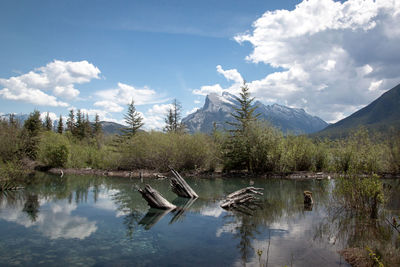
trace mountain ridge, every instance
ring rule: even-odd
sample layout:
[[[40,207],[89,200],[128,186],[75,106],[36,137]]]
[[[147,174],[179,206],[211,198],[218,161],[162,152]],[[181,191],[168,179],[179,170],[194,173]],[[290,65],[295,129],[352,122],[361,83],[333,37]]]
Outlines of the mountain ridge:
[[[234,108],[239,106],[239,102],[237,101],[235,96],[225,91],[222,95],[212,93],[206,96],[203,107],[182,119],[182,123],[184,123],[188,129],[190,133],[198,132],[211,133],[213,128],[213,124],[216,123],[218,128],[229,129],[230,127],[226,122],[232,122],[233,120],[231,113],[234,112]],[[326,122],[316,116],[306,113],[304,109],[300,109],[292,108],[277,104],[269,105],[264,105],[261,101],[256,101],[253,105],[257,107],[255,111],[256,113],[260,113],[260,118],[270,122],[272,125],[286,133],[305,134],[315,132],[320,130],[328,125]]]
[[[348,135],[350,131],[362,126],[366,127],[367,129],[379,131],[380,132],[388,130],[391,126],[396,129],[400,129],[400,84],[399,84],[386,92],[366,106],[362,108],[345,118],[329,126],[315,134],[316,136],[329,137],[339,137]]]

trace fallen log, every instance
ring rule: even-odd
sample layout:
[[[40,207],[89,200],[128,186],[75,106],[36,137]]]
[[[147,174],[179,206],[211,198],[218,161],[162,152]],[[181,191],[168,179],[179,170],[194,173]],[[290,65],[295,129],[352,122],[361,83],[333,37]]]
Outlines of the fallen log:
[[[170,169],[174,176],[170,180],[171,187],[172,191],[178,195],[179,196],[187,198],[198,198],[198,196],[196,193],[187,183],[180,175],[177,171],[170,167]]]
[[[146,184],[144,189],[138,188],[137,190],[141,193],[142,197],[146,200],[150,207],[155,208],[167,210],[176,208],[176,206],[172,204],[163,197],[157,190],[153,189],[150,185]]]
[[[264,190],[263,188],[247,187],[234,192],[230,194],[221,202],[220,206],[225,209],[233,209],[250,215],[252,210],[253,211],[258,207],[260,207],[260,199],[256,196],[264,194],[258,191]]]

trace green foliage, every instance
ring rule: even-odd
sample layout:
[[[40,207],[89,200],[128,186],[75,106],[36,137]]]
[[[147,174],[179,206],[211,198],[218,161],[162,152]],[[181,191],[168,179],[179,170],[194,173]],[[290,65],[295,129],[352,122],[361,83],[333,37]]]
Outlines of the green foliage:
[[[64,129],[63,120],[61,115],[60,115],[57,128],[57,133],[62,134]]]
[[[126,114],[124,116],[125,122],[129,126],[123,129],[122,128],[123,135],[127,137],[131,137],[135,135],[142,126],[144,125],[142,116],[136,110],[133,99],[132,100],[130,104],[128,104],[128,110]]]
[[[40,113],[37,109],[35,111],[31,113],[27,120],[24,123],[24,125],[22,133],[22,137],[21,137],[24,143],[23,146],[24,152],[28,157],[32,159],[36,159],[38,146],[39,144],[39,135],[42,129],[42,122],[40,118]]]
[[[282,152],[280,144],[282,143],[282,139],[283,137],[281,133],[266,122],[253,121],[248,124],[245,130],[244,138],[246,139],[245,143],[249,148],[249,152],[248,156],[250,169],[254,172],[258,172],[275,171],[279,170],[280,160]]]
[[[68,161],[69,151],[69,147],[68,139],[64,136],[57,134],[53,132],[46,132],[42,134],[40,143],[39,147],[38,158],[42,163],[49,167],[64,167]]]
[[[118,147],[121,154],[120,168],[125,169],[147,169],[168,170],[168,166],[172,166],[177,169],[196,169],[194,168],[209,169],[215,166],[214,149],[211,137],[201,134],[190,135],[173,133],[164,133],[152,131],[148,133],[143,132],[139,133],[132,138],[127,140]]]
[[[49,115],[49,112],[47,112],[44,123],[43,124],[44,129],[47,131],[52,131],[53,127],[53,124],[51,119]]]
[[[304,136],[288,136],[283,140],[283,145],[281,163],[281,171],[285,172],[292,171],[309,171],[314,170],[314,161],[315,149],[314,145],[310,139]]]
[[[364,128],[361,128],[354,132],[346,139],[336,141],[333,150],[333,164],[335,167],[335,171],[345,173],[366,173],[370,174],[379,172],[380,170],[383,171],[384,167],[383,160],[385,152],[385,146],[377,143],[374,143],[369,135],[368,131]]]
[[[8,122],[5,120],[0,120],[0,161],[6,162],[14,160],[20,158],[21,150],[23,144],[20,135],[21,131],[17,123]]]
[[[249,89],[246,84],[245,82],[241,88],[240,97],[236,97],[236,99],[240,104],[240,108],[234,108],[235,112],[231,114],[236,121],[227,123],[234,127],[229,131],[231,135],[224,147],[226,151],[225,156],[225,169],[236,169],[241,170],[246,168],[249,172],[254,171],[251,162],[252,145],[250,142],[250,136],[254,128],[251,124],[256,121],[256,119],[259,115],[254,114],[256,107],[252,107],[252,103],[255,99],[250,97]],[[250,126],[253,129],[249,129]]]
[[[17,180],[21,180],[26,176],[27,172],[22,165],[20,161],[16,160],[11,160],[4,163],[0,162],[0,181],[5,181],[9,180],[13,181]]]
[[[182,107],[180,103],[180,102],[175,99],[174,99],[172,103],[172,107],[168,109],[165,120],[166,126],[164,127],[164,131],[166,132],[183,133],[185,129],[185,125],[180,122],[181,118],[181,113]]]
[[[373,218],[377,217],[379,205],[384,202],[384,196],[383,185],[379,177],[375,174],[367,177],[362,177],[358,175],[345,176],[340,178],[336,180],[334,193],[336,200],[340,205],[349,210],[354,211],[361,214],[369,214]]]

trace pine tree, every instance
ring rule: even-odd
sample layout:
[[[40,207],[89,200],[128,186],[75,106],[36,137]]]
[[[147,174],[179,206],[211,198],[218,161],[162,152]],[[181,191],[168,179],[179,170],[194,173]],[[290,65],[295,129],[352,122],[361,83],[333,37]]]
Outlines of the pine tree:
[[[102,127],[100,123],[99,115],[97,113],[95,116],[95,120],[93,130],[94,135],[96,136],[100,136],[102,133]]]
[[[184,126],[185,125],[180,122],[181,118],[181,113],[182,107],[180,103],[175,99],[174,99],[172,103],[172,107],[170,108],[169,109],[165,119],[166,127],[165,125],[164,131],[169,132],[175,132],[175,133],[179,132],[183,132],[185,128]]]
[[[248,138],[248,130],[252,122],[256,121],[257,117],[261,114],[254,114],[255,110],[258,107],[251,105],[255,98],[251,98],[250,95],[249,88],[244,81],[239,97],[235,97],[241,106],[233,109],[236,110],[230,115],[236,120],[233,122],[227,122],[227,124],[231,125],[233,129],[229,130],[231,135],[227,142],[226,147],[227,151],[226,156],[227,160],[227,164],[229,168],[238,169],[246,168],[248,171],[252,171],[250,156],[250,146]]]
[[[76,114],[75,131],[74,135],[80,139],[83,139],[84,135],[84,117],[80,109],[78,109]]]
[[[36,158],[39,141],[39,134],[42,129],[42,122],[40,118],[40,111],[36,110],[30,114],[28,118],[24,123],[22,135],[23,135],[24,145],[24,151],[26,155],[32,159]]]
[[[69,115],[67,121],[67,128],[66,130],[70,132],[72,133],[70,134],[74,134],[75,132],[75,118],[74,111],[72,108],[69,113]]]
[[[143,120],[142,116],[135,109],[133,98],[130,104],[128,104],[128,110],[126,114],[124,116],[125,122],[129,126],[123,129],[122,128],[123,135],[127,137],[130,137],[136,134],[137,132],[144,124],[142,121]]]
[[[83,138],[86,138],[93,137],[93,133],[91,125],[88,114],[86,113],[85,119],[83,125],[84,131]]]
[[[61,115],[60,115],[57,128],[57,132],[60,134],[64,133],[63,132],[63,120]]]
[[[47,112],[44,123],[43,125],[45,130],[47,131],[51,131],[53,127],[53,124],[51,119],[49,115],[49,112]]]

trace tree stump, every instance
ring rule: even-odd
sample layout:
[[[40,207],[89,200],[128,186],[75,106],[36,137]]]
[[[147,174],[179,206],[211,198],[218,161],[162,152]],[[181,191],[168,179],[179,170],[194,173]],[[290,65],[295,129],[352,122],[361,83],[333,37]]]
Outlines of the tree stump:
[[[146,184],[144,189],[138,188],[138,190],[144,199],[146,200],[150,207],[155,208],[167,210],[170,209],[174,209],[177,207],[176,206],[172,204],[163,197],[157,190],[153,189],[150,185]]]
[[[303,193],[304,199],[304,204],[307,205],[312,205],[313,203],[312,192],[308,191],[304,191]]]
[[[172,191],[175,193],[179,196],[187,198],[198,198],[198,196],[196,193],[187,183],[180,175],[177,171],[170,167],[172,174],[173,172],[174,177],[171,178],[170,181]]]

